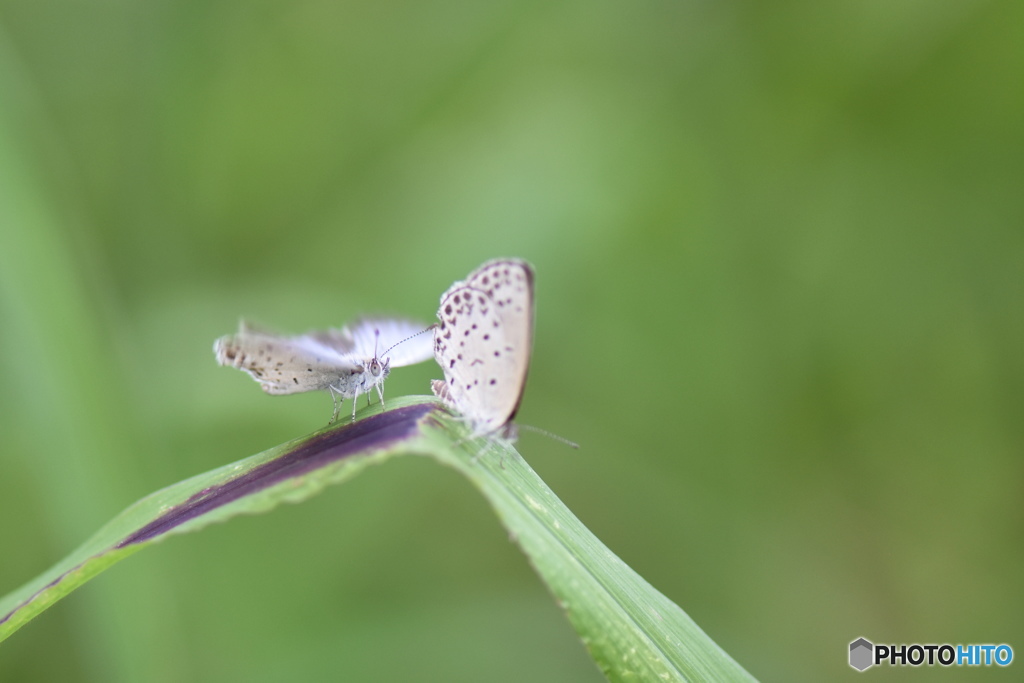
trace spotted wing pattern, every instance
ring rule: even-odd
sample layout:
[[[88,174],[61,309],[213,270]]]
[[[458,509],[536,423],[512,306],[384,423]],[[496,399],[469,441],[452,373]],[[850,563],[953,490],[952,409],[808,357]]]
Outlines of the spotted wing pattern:
[[[317,390],[326,390],[344,377],[363,372],[363,368],[357,362],[310,335],[287,337],[252,330],[243,323],[238,333],[220,338],[214,343],[214,352],[218,363],[245,371],[257,381],[266,393],[277,395],[291,394]]]
[[[503,259],[486,263],[471,273],[465,281],[456,283],[442,295],[438,316],[440,323],[434,330],[434,356],[444,371],[445,381],[431,384],[435,394],[471,421],[475,436],[492,433],[503,428],[514,418],[521,400],[527,374],[532,346],[533,314],[533,273],[529,265],[519,260]]]

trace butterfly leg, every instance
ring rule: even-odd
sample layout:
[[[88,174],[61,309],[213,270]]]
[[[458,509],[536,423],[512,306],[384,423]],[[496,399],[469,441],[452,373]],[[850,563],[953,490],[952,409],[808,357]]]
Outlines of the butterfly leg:
[[[487,452],[491,446],[490,442],[485,438],[479,446],[478,450],[471,460],[471,463],[475,465]],[[504,468],[503,461],[498,462],[503,470]],[[473,437],[467,437],[468,439]]]
[[[355,421],[356,412],[359,392],[356,389],[356,393],[352,400],[352,414],[351,421]]]
[[[329,385],[328,389],[333,401],[333,416],[327,425],[333,424],[337,420],[340,408],[337,396],[338,392],[335,388]]]
[[[382,387],[382,383],[377,383],[376,386],[377,392],[381,403],[382,411],[384,410],[384,403]],[[370,392],[367,392],[368,396]]]

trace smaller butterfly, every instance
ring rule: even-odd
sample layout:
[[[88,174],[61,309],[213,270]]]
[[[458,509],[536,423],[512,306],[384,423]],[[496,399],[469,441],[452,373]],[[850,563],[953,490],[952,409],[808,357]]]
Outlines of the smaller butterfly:
[[[376,389],[383,406],[382,385],[392,366],[399,367],[423,362],[431,357],[430,340],[425,336],[416,336],[428,329],[427,325],[404,319],[367,317],[342,328],[289,337],[254,329],[242,322],[238,333],[216,339],[214,352],[218,363],[245,371],[257,381],[267,394],[280,395],[322,390],[330,392],[334,405],[334,412],[329,425],[337,419],[341,401],[348,398],[353,400],[353,421],[358,396]],[[383,359],[378,354],[378,348],[384,348]]]
[[[434,328],[434,355],[446,378],[432,381],[432,391],[450,407],[462,414],[471,426],[471,437],[492,436],[512,440],[516,439],[516,428],[512,423],[522,399],[532,348],[534,307],[533,290],[533,270],[527,262],[516,259],[497,259],[485,263],[471,273],[466,280],[456,282],[442,295],[437,315],[441,323]]]

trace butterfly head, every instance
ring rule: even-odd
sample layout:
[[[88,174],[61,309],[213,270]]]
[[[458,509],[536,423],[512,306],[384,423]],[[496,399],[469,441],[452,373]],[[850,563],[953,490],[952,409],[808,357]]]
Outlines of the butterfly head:
[[[368,366],[369,373],[376,383],[382,382],[388,375],[390,371],[390,359],[386,358],[382,363],[376,356],[370,362]]]
[[[377,353],[377,345],[379,341],[380,333],[379,329],[374,330],[375,336],[374,355],[368,365],[368,369],[370,374],[373,379],[374,383],[379,384],[387,377],[390,371],[390,359],[388,358],[381,362]]]

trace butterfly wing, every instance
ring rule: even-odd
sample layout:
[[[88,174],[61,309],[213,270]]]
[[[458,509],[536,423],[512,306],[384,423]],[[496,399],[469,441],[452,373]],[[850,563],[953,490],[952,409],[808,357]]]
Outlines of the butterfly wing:
[[[327,389],[341,378],[364,370],[360,365],[312,336],[286,337],[252,329],[243,324],[238,333],[220,338],[214,343],[214,351],[218,363],[245,371],[259,383],[264,391],[270,394],[280,395]]]
[[[467,276],[466,285],[487,293],[497,307],[505,333],[506,340],[516,358],[516,367],[519,374],[519,395],[507,421],[513,420],[521,401],[532,353],[534,320],[534,275],[532,267],[523,259],[501,258],[486,262]]]
[[[341,332],[351,341],[350,353],[360,359],[371,359],[376,357],[382,360],[389,359],[391,367],[400,367],[420,363],[432,357],[433,353],[430,336],[426,334],[417,334],[426,331],[429,326],[421,322],[398,318],[363,318],[347,326]]]
[[[435,394],[473,421],[476,433],[484,433],[499,429],[514,417],[522,395],[530,355],[529,338],[532,327],[523,317],[532,313],[532,288],[524,286],[510,303],[501,306],[485,291],[458,282],[443,294],[438,316],[442,323],[434,331],[434,354],[445,375],[445,385],[432,385]],[[513,314],[506,315],[505,307]]]

